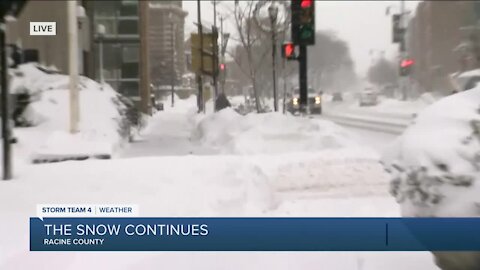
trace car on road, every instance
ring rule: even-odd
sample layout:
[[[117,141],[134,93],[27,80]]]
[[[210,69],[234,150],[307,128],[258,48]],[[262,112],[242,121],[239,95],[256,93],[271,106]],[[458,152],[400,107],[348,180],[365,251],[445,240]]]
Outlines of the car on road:
[[[308,96],[307,101],[308,111],[312,114],[321,114],[322,112],[322,100],[321,93],[316,93],[314,89],[310,86],[308,89]],[[286,108],[287,106],[287,111],[293,114],[299,113],[300,111],[300,92],[298,87],[297,87],[293,89],[292,93],[288,99],[287,98]]]
[[[359,105],[362,106],[373,106],[377,105],[378,101],[378,93],[371,88],[365,88],[365,90],[360,93],[359,100]]]
[[[332,101],[335,102],[339,102],[343,101],[343,97],[341,92],[335,92],[334,94],[333,92]]]

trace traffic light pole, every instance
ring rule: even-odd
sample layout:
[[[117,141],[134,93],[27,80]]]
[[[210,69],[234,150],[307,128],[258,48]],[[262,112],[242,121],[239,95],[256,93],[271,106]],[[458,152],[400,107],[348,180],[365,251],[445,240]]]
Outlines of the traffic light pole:
[[[302,113],[306,113],[307,105],[308,94],[307,77],[307,46],[304,45],[300,45],[299,66],[299,76],[300,98],[300,110]]]
[[[12,177],[11,150],[10,137],[11,133],[9,123],[9,114],[8,89],[7,78],[8,74],[7,70],[6,49],[6,35],[5,28],[6,26],[3,17],[0,20],[0,47],[1,83],[1,108],[3,148],[3,180],[10,180]]]

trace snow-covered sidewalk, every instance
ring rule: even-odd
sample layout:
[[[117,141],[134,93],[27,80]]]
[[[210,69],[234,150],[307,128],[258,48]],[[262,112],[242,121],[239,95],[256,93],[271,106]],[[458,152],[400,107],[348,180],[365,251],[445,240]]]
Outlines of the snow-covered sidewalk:
[[[196,127],[190,122],[187,113],[183,112],[167,112],[158,112],[151,120],[148,127],[136,139],[121,152],[119,156],[123,158],[150,156],[170,156],[193,155],[202,155],[215,153],[215,151],[192,140],[192,129]]]

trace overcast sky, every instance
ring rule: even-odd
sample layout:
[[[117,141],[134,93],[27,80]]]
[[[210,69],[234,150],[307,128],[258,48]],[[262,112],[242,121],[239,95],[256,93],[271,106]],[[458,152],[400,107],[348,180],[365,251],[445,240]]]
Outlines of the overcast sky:
[[[391,12],[398,12],[400,5],[400,1],[316,1],[316,28],[318,29],[334,31],[338,37],[346,41],[349,45],[352,57],[356,65],[356,70],[359,75],[363,76],[368,68],[371,62],[370,50],[374,50],[374,57],[378,57],[380,51],[385,51],[385,56],[392,59],[398,49],[397,45],[391,44],[391,17],[385,14],[386,8],[392,5]],[[192,0],[183,1],[183,7],[189,14],[186,19],[186,34],[197,30],[192,22],[197,21],[197,1]],[[213,23],[213,8],[212,1],[201,1],[202,4],[201,9],[202,23]],[[217,7],[217,12],[227,14],[227,10],[226,6],[233,5],[233,1],[216,1],[221,3]],[[405,1],[407,10],[414,10],[419,1]],[[226,32],[230,31],[234,36],[233,28],[229,23],[227,18],[224,28]]]

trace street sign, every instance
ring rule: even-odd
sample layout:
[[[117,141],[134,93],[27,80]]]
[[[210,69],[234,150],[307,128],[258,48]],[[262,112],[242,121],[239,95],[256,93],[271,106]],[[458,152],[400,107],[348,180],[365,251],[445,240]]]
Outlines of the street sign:
[[[218,72],[218,67],[216,67],[214,57],[217,56],[218,58],[218,48],[216,53],[214,50],[214,45],[217,41],[218,35],[210,33],[203,34],[203,57],[201,57],[200,35],[196,33],[191,33],[191,42],[192,64],[192,69],[195,73],[200,74],[208,75],[213,76],[214,72]],[[203,59],[203,71],[202,66],[201,59]]]

